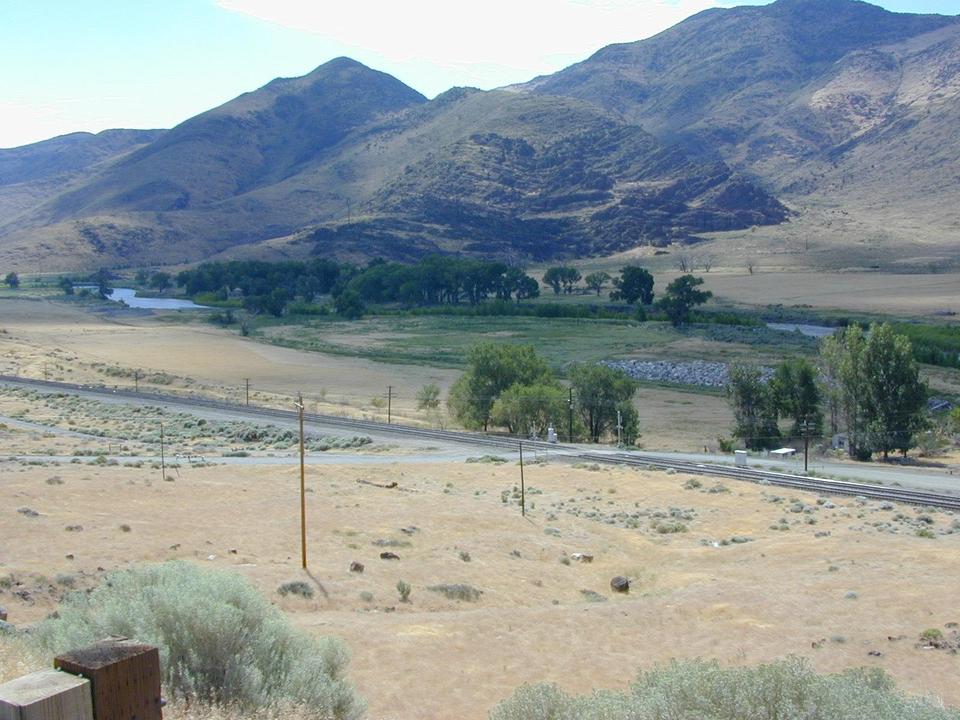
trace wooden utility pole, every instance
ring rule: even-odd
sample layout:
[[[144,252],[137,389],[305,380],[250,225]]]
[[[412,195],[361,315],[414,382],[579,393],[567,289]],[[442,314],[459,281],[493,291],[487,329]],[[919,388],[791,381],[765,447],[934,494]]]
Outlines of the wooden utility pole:
[[[139,390],[139,377],[140,373],[139,369],[134,370],[135,387],[135,391],[138,392]]]
[[[525,516],[525,486],[524,479],[523,456],[523,451],[522,442],[519,442],[520,473],[521,495],[521,508],[522,516]]]
[[[388,385],[388,424],[391,424],[392,414],[392,385]]]
[[[162,421],[160,424],[160,439],[161,461],[161,467],[162,479],[165,480],[166,479],[165,472],[165,464],[164,441],[164,431]]]
[[[250,391],[250,379],[245,377],[245,404],[249,407]]]
[[[804,472],[808,472],[808,457],[810,432],[810,424],[809,420],[805,420],[800,424],[804,439]]]
[[[569,390],[568,413],[568,442],[572,444],[573,440],[572,430],[573,422],[573,392],[572,387]]]
[[[306,530],[305,480],[305,451],[304,428],[304,407],[302,393],[298,395],[297,406],[298,410],[300,441],[299,439],[300,459],[300,503],[301,525],[301,554],[302,568],[307,569]]]

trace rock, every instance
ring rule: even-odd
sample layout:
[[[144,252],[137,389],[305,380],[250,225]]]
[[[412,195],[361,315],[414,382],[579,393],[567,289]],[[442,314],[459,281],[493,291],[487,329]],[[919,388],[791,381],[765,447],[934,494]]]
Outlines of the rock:
[[[868,653],[869,656],[878,657],[882,656],[881,652],[877,650],[870,650]]]
[[[380,559],[385,560],[398,560],[401,558],[396,553],[388,551],[380,552]]]
[[[18,513],[31,518],[39,517],[40,513],[28,507],[20,507],[17,511]]]
[[[571,553],[570,558],[577,562],[588,563],[592,563],[594,556],[589,554],[583,553]]]
[[[357,561],[353,561],[350,563],[349,570],[350,572],[363,573],[365,568],[363,564]]]
[[[621,576],[616,576],[610,580],[610,587],[614,592],[625,593],[629,592],[630,586],[630,582],[628,578]]]

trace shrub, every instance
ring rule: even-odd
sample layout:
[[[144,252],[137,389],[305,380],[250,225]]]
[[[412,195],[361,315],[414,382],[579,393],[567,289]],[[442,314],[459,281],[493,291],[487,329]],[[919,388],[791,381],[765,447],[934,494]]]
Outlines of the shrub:
[[[184,561],[147,565],[112,573],[91,594],[73,593],[60,607],[57,615],[38,624],[34,636],[41,649],[54,654],[84,646],[110,635],[125,636],[159,646],[165,689],[173,698],[219,703],[234,703],[248,709],[300,704],[312,717],[351,720],[363,714],[363,705],[342,675],[348,660],[347,651],[339,641],[328,638],[315,639],[295,632],[281,612],[269,604],[246,579],[230,572],[200,568]]]
[[[410,584],[402,580],[399,580],[396,586],[398,593],[400,597],[400,601],[405,603],[409,602],[409,598],[412,588]]]
[[[602,718],[606,720],[661,720],[667,718],[696,718],[700,720],[771,720],[862,720],[959,720],[960,712],[942,707],[930,700],[908,697],[897,691],[889,677],[880,669],[864,668],[833,675],[817,675],[806,660],[792,657],[766,665],[743,668],[722,668],[717,662],[697,661],[676,662],[640,674],[629,691],[623,693],[604,691],[581,697],[570,697],[553,685],[523,686],[490,713],[491,720],[577,720],[585,718]]]
[[[300,596],[304,598],[309,599],[313,597],[314,593],[313,589],[310,585],[303,581],[291,581],[280,585],[277,591],[283,597],[291,594]]]
[[[436,592],[443,595],[447,598],[453,600],[478,601],[483,591],[466,584],[442,584],[427,587],[429,591]]]

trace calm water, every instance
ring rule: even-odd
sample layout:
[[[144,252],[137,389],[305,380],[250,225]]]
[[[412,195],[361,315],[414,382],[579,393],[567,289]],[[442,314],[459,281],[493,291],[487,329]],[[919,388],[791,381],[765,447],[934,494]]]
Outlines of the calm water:
[[[207,309],[206,306],[199,305],[187,300],[160,298],[145,298],[137,297],[135,289],[125,288],[114,288],[111,293],[109,299],[113,301],[121,302],[132,308],[147,309]]]
[[[786,332],[793,332],[798,331],[802,334],[810,337],[821,338],[834,334],[838,328],[825,326],[790,323],[768,323],[767,327],[771,329]]]

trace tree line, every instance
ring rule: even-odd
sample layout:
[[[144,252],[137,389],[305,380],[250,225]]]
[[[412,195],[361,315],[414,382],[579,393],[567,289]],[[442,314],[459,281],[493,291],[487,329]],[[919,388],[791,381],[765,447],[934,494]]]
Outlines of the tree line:
[[[212,292],[218,300],[226,300],[238,291],[242,295],[244,307],[251,312],[267,312],[279,317],[292,301],[313,302],[318,295],[333,296],[335,310],[348,318],[362,315],[367,304],[398,303],[407,305],[478,304],[490,298],[519,301],[539,296],[539,284],[519,268],[500,262],[444,256],[428,256],[413,264],[404,264],[377,259],[362,267],[321,259],[282,262],[240,261],[205,263],[177,275],[177,281],[191,297]]]
[[[639,385],[622,371],[598,364],[576,364],[569,369],[569,387],[565,388],[543,358],[529,345],[515,345],[484,342],[473,346],[467,353],[467,369],[453,385],[448,395],[448,408],[466,428],[488,430],[496,426],[514,434],[544,437],[551,426],[560,436],[597,442],[607,436],[618,436],[624,444],[634,444],[639,433],[638,414],[631,401]]]
[[[735,418],[734,435],[743,440],[748,449],[775,448],[785,437],[778,424],[782,417],[792,421],[787,437],[820,437],[827,422],[832,435],[843,429],[847,437],[847,450],[852,458],[868,461],[874,453],[882,453],[885,460],[893,450],[905,454],[919,443],[919,434],[930,426],[927,410],[928,387],[921,379],[909,338],[895,332],[889,323],[871,325],[868,330],[852,325],[822,341],[817,364],[803,358],[787,359],[779,365],[770,379],[764,378],[760,368],[740,365],[732,367],[727,392]]]

